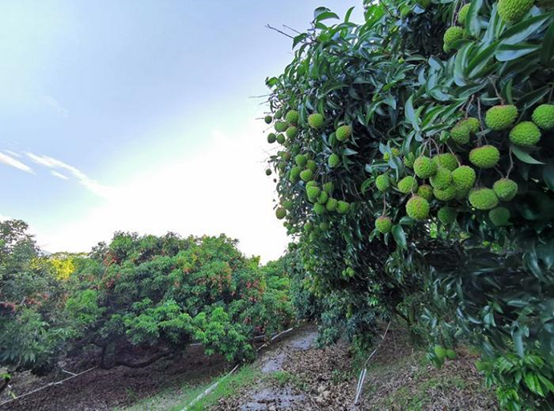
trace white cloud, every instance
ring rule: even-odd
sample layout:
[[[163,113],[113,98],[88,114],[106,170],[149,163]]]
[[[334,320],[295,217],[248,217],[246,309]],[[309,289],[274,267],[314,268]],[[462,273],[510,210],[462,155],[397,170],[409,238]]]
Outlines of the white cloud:
[[[68,180],[70,178],[65,175],[53,170],[51,170],[51,174],[56,177],[64,180]]]
[[[5,153],[13,157],[19,158],[23,157],[21,155],[13,151],[9,150],[4,150]]]
[[[61,116],[66,118],[69,117],[69,111],[64,107],[61,104],[57,99],[51,96],[48,95],[43,97],[43,100],[47,106],[51,107],[52,109],[61,115]]]
[[[30,167],[18,160],[4,153],[0,152],[0,163],[2,163],[20,170],[29,173],[34,174],[34,172]]]
[[[68,172],[84,186],[91,191],[96,194],[103,197],[109,197],[111,189],[90,178],[80,170],[55,158],[44,155],[38,155],[28,152],[27,151],[27,156],[35,163],[51,169],[55,169],[64,170]],[[61,173],[56,173],[56,177],[63,178]],[[67,180],[67,176],[65,176]]]
[[[171,162],[164,167],[145,170],[123,186],[109,191],[104,205],[93,209],[83,218],[75,222],[57,225],[56,231],[41,237],[41,244],[50,251],[85,251],[98,242],[109,240],[115,230],[136,231],[142,234],[150,233],[160,235],[168,231],[176,232],[182,235],[216,235],[223,233],[240,240],[239,248],[247,255],[261,255],[264,260],[274,259],[282,254],[288,241],[282,223],[275,219],[273,209],[274,185],[265,174],[265,156],[263,148],[255,142],[264,140],[259,122],[253,122],[237,136],[224,134],[221,130],[213,130],[211,140],[199,154],[185,155],[180,162]],[[36,162],[51,167],[58,164],[53,158],[35,156]]]

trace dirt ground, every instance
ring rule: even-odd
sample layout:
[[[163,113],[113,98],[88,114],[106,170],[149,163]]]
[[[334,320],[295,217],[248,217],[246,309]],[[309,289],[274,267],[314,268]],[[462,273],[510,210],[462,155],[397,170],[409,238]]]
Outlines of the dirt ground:
[[[211,380],[231,366],[219,356],[206,357],[201,346],[192,346],[185,355],[177,359],[165,359],[144,368],[132,369],[120,366],[108,370],[96,369],[59,385],[55,385],[25,397],[1,406],[0,411],[103,411],[133,404],[140,399],[151,396],[163,390],[172,388],[177,389],[187,384],[200,384]],[[54,381],[69,377],[68,373],[40,378],[34,377],[28,373],[16,374],[12,380],[11,389],[18,396]],[[84,361],[77,361],[67,365],[67,369],[73,372],[80,372],[94,365],[89,358]],[[0,399],[1,403],[11,398],[8,392],[4,392]]]
[[[426,363],[424,353],[414,351],[403,330],[391,330],[371,362],[368,370],[361,401],[355,406],[354,401],[359,374],[352,369],[356,368],[355,359],[347,345],[343,343],[320,349],[315,347],[316,330],[307,327],[289,338],[278,347],[265,355],[260,361],[261,370],[265,375],[254,386],[240,390],[233,397],[221,399],[211,411],[248,410],[371,410],[438,410],[468,410],[477,411],[498,409],[493,393],[483,387],[481,378],[474,366],[475,359],[462,349],[457,360],[447,362],[440,370]]]

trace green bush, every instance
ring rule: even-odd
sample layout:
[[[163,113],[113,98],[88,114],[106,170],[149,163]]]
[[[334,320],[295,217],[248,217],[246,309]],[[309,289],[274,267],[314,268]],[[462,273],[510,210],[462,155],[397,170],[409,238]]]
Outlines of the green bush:
[[[543,4],[519,10],[516,16],[499,13],[500,6],[495,1],[473,0],[467,5],[457,2],[429,2],[423,6],[400,0],[385,0],[377,4],[365,3],[365,23],[350,23],[350,10],[343,21],[331,26],[328,21],[339,17],[325,7],[316,9],[310,30],[294,37],[294,58],[280,76],[268,78],[270,111],[298,111],[297,133],[283,144],[282,152],[307,156],[316,163],[308,179],[289,178],[294,164],[277,154],[268,161],[278,173],[277,190],[280,200],[292,202],[285,219],[290,234],[299,238],[299,250],[313,293],[338,306],[338,311],[366,312],[371,301],[376,319],[400,315],[415,329],[428,328],[429,344],[451,348],[460,341],[480,346],[485,363],[516,355],[511,374],[496,367],[483,368],[489,382],[498,386],[498,395],[503,408],[515,410],[530,404],[540,409],[554,406],[551,378],[554,371],[554,315],[548,305],[554,298],[554,155],[554,147],[548,109],[532,116],[537,109],[552,104],[554,64],[554,16]],[[320,212],[310,204],[305,191],[307,182],[318,187],[333,182],[330,198],[349,206],[341,211]],[[499,225],[490,220],[489,211],[499,205],[509,212],[509,223]],[[500,201],[493,186],[508,178],[518,186]],[[385,215],[393,222],[389,233],[381,234],[375,227],[375,220]],[[376,190],[381,175],[389,175],[392,190]],[[445,207],[457,214],[437,225],[439,211]],[[528,367],[524,358],[540,356],[542,366]],[[427,185],[431,177],[432,193],[426,188],[424,199],[411,193]],[[349,137],[337,136],[338,128],[348,123]],[[331,152],[342,160],[332,168],[327,161]],[[463,27],[453,25],[463,6]],[[311,119],[317,114],[322,119],[315,128]],[[439,165],[451,172],[436,176]],[[440,160],[451,153],[447,166]],[[324,231],[317,229],[322,223],[329,227]]]

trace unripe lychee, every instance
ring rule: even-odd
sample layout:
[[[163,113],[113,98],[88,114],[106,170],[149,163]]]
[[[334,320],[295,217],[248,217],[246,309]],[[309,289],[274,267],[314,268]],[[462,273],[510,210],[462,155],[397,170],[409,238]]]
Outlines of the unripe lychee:
[[[314,185],[308,187],[306,187],[306,191],[308,198],[310,202],[315,202],[321,191],[322,190],[318,187]]]
[[[452,184],[443,189],[434,188],[433,190],[433,194],[436,199],[442,201],[449,201],[455,198],[456,194],[456,187]]]
[[[385,216],[380,216],[380,217],[376,219],[375,224],[376,229],[381,233],[384,234],[390,232],[390,231],[392,227],[392,221],[389,217]]]
[[[470,4],[465,4],[460,10],[458,14],[458,18],[457,19],[459,24],[463,26],[465,23],[466,18],[470,7]]]
[[[452,48],[455,41],[459,40],[464,38],[465,34],[463,28],[456,26],[450,26],[446,31],[443,38],[444,44],[447,48]]]
[[[528,121],[523,122],[519,123],[510,131],[509,136],[510,141],[514,144],[520,146],[527,147],[536,145],[540,141],[541,133],[538,127],[532,122]]]
[[[266,169],[265,173],[268,177],[269,176],[272,174],[272,170],[270,169]]]
[[[459,165],[458,161],[455,155],[451,153],[443,153],[433,157],[433,161],[440,167],[444,167],[450,171],[452,171],[458,167]]]
[[[290,175],[289,179],[291,182],[295,182],[298,181],[301,171],[302,173],[302,168],[298,166],[294,166],[290,171]]]
[[[266,115],[264,119],[264,120],[266,124],[270,124],[272,121],[272,117],[270,115]]]
[[[313,209],[316,214],[321,215],[326,213],[327,211],[326,206],[319,203],[315,203]]]
[[[328,160],[328,164],[330,168],[336,168],[340,163],[340,157],[335,153],[334,153],[330,155]]]
[[[471,163],[480,168],[485,169],[493,168],[498,162],[500,158],[500,154],[499,150],[495,147],[490,145],[486,145],[473,149],[469,154],[469,159]]]
[[[517,108],[513,105],[497,105],[487,110],[485,117],[485,122],[488,127],[493,130],[498,131],[504,130],[509,128],[512,126],[518,115]]]
[[[492,222],[495,226],[505,226],[509,224],[510,213],[508,209],[504,207],[498,207],[489,211],[489,217]]]
[[[460,122],[453,127],[450,133],[452,139],[457,143],[462,145],[468,143],[470,139],[471,129],[467,123]]]
[[[333,198],[329,198],[326,204],[326,209],[329,211],[334,211],[337,209],[338,205],[338,200],[337,200]]]
[[[323,185],[323,190],[329,194],[330,196],[333,193],[334,189],[334,183],[332,182],[328,182]]]
[[[443,167],[438,167],[437,171],[434,176],[431,176],[429,180],[432,187],[439,189],[444,189],[450,185],[452,181],[452,177],[451,173],[447,168]]]
[[[317,202],[321,204],[326,204],[329,198],[329,196],[327,192],[323,191],[322,190],[317,199]]]
[[[544,130],[550,130],[554,128],[554,104],[542,104],[536,108],[533,112],[532,117],[533,122],[539,127]]]
[[[535,0],[499,0],[498,5],[498,13],[503,20],[509,23],[515,23],[521,20],[529,11],[533,6]]]
[[[286,209],[284,208],[280,207],[276,209],[275,214],[277,218],[277,219],[281,220],[285,218],[286,214]]]
[[[293,202],[290,200],[285,200],[282,204],[285,209],[287,210],[291,210],[293,207]]]
[[[277,121],[274,126],[276,131],[280,133],[285,132],[289,126],[287,122],[281,121]]]
[[[504,178],[496,181],[493,185],[493,190],[501,201],[510,201],[517,195],[518,189],[518,184],[514,181],[510,179]]]
[[[312,171],[308,169],[309,170],[305,170],[300,173],[300,177],[302,181],[307,182],[311,180],[313,180],[314,176]]]
[[[413,193],[417,191],[418,185],[417,180],[412,176],[407,176],[398,182],[397,187],[399,191],[405,194],[409,193]]]
[[[403,161],[406,167],[411,168],[413,167],[415,159],[415,157],[414,153],[410,152],[409,154],[404,157]]]
[[[346,214],[350,208],[350,204],[347,202],[343,201],[339,201],[337,207],[337,212],[340,214]]]
[[[285,119],[289,124],[298,124],[299,119],[299,115],[298,111],[294,110],[291,110],[286,114]]]
[[[268,133],[267,139],[268,143],[273,144],[276,140],[276,135],[274,133],[270,133],[269,135]]]
[[[472,117],[468,117],[460,122],[461,124],[466,125],[469,127],[471,133],[477,133],[480,129],[480,123],[479,119]]]
[[[336,136],[337,140],[342,142],[349,138],[352,132],[352,131],[351,127],[347,125],[344,125],[339,127],[336,131]]]
[[[486,188],[478,188],[470,191],[469,196],[469,201],[471,205],[475,208],[479,210],[489,210],[495,208],[498,204],[498,197],[492,189]]]
[[[424,184],[419,186],[417,191],[417,195],[427,200],[428,201],[432,201],[433,197],[433,189],[430,185]]]
[[[445,206],[445,207],[440,208],[437,214],[438,218],[443,224],[448,225],[449,225],[455,222],[457,214],[457,211],[452,207]]]
[[[468,166],[461,166],[457,168],[452,172],[452,179],[455,186],[457,190],[466,190],[472,188],[475,183],[476,179],[476,174],[474,169]]]
[[[315,113],[308,116],[308,124],[313,128],[318,129],[322,127],[324,122],[324,116],[318,113]]]
[[[306,165],[307,169],[312,170],[310,171],[315,172],[317,169],[317,163],[313,160],[308,160],[307,164]]]
[[[299,154],[295,157],[295,161],[298,166],[305,166],[308,160],[306,155],[300,154]]]
[[[414,172],[419,178],[426,179],[430,177],[436,173],[437,169],[437,165],[429,157],[423,156],[419,156],[414,162]]]
[[[429,204],[427,200],[421,197],[417,196],[412,196],[406,204],[406,211],[408,216],[416,220],[424,220],[428,218],[430,208]]]
[[[387,191],[390,187],[390,180],[388,176],[389,175],[383,174],[385,175],[380,175],[376,177],[375,184],[377,189],[382,192]]]
[[[297,127],[293,126],[291,126],[287,128],[286,132],[286,136],[290,139],[292,139],[296,137],[298,133],[298,131]]]

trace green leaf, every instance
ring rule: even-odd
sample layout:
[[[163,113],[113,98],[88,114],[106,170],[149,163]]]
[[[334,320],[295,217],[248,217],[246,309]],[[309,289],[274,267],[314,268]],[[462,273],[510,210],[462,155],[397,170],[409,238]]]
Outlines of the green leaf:
[[[465,26],[466,31],[473,37],[479,37],[481,29],[481,22],[479,16],[479,12],[482,6],[482,0],[473,0],[471,3],[466,17]]]
[[[398,224],[393,226],[392,231],[393,237],[395,241],[401,248],[406,249],[407,249],[407,244],[405,232],[400,224]]]
[[[543,40],[542,47],[540,54],[540,59],[543,64],[547,65],[551,65],[554,57],[554,24],[550,24],[546,32]]]
[[[419,131],[419,124],[413,105],[413,94],[407,101],[405,105],[405,114],[406,118],[411,124],[413,128],[417,131]]]
[[[294,49],[298,44],[302,42],[308,38],[308,36],[305,32],[294,37],[293,42],[292,48]]]
[[[483,50],[475,57],[470,61],[465,71],[466,75],[471,78],[480,73],[483,68],[488,65],[490,61],[494,56],[500,44],[499,42],[495,42]]]
[[[552,16],[548,14],[542,14],[526,19],[514,25],[504,32],[500,38],[502,44],[507,45],[512,45],[517,44],[523,41],[540,29],[540,27]]]
[[[528,153],[521,148],[517,146],[513,145],[511,145],[511,149],[512,151],[519,160],[527,164],[545,164],[535,159]]]
[[[350,7],[347,12],[346,12],[344,21],[347,22],[351,21],[350,20],[351,15],[355,8],[354,6],[352,7]]]
[[[535,44],[523,43],[524,44],[508,45],[501,45],[498,49],[495,54],[496,59],[502,62],[514,60],[521,57],[531,53],[539,49],[540,45]]]

